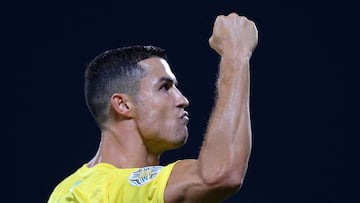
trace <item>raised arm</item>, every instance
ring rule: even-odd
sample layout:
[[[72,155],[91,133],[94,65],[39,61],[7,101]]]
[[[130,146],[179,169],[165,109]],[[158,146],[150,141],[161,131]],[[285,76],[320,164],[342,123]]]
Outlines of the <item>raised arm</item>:
[[[245,173],[250,153],[251,143],[251,127],[249,109],[249,84],[250,80],[249,73],[249,61],[253,51],[257,43],[257,31],[254,23],[248,20],[244,17],[240,17],[235,14],[230,14],[228,17],[220,16],[216,19],[212,37],[209,40],[210,46],[220,54],[221,58],[218,81],[217,82],[217,96],[215,106],[210,119],[204,143],[199,158],[202,175],[205,180],[217,181],[226,179],[233,184],[237,185],[241,183]]]
[[[218,202],[222,200],[235,192],[240,188],[246,172],[251,149],[251,127],[249,107],[249,85],[250,81],[249,72],[249,61],[253,51],[257,44],[257,30],[255,24],[251,21],[234,13],[227,16],[218,16],[214,24],[213,33],[209,41],[210,46],[221,56],[221,60],[219,68],[219,74],[217,82],[217,96],[214,108],[209,121],[207,130],[201,151],[197,160],[185,160],[178,163],[174,169],[169,181],[165,196],[166,202]]]

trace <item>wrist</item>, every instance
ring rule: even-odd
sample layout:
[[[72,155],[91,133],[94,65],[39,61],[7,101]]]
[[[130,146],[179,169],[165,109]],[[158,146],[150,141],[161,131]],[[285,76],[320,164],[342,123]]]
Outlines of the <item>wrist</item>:
[[[233,86],[234,85],[236,86],[240,84],[247,84],[249,80],[249,66],[250,68],[249,61],[250,57],[236,56],[238,57],[222,57],[220,64],[217,84],[219,88],[221,87],[225,87],[225,90],[226,89]],[[244,85],[239,85],[242,86]]]
[[[229,50],[224,50],[221,56],[221,60],[227,60],[237,62],[246,62],[250,60],[252,53],[252,51],[248,50],[247,51],[243,50],[235,50],[227,49]]]

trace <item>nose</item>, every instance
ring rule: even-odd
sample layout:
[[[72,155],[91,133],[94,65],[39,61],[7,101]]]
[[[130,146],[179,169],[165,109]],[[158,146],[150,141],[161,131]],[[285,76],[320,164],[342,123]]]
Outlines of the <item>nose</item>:
[[[181,93],[181,91],[176,88],[177,97],[177,101],[176,106],[178,107],[185,108],[189,106],[189,102],[187,98]]]

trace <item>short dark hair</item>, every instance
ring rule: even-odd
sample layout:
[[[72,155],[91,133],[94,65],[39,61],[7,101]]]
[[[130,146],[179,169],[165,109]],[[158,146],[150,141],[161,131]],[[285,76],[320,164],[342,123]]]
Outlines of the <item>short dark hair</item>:
[[[85,83],[84,87],[86,103],[91,113],[99,125],[108,119],[110,106],[110,98],[115,93],[124,93],[130,95],[136,100],[139,89],[139,80],[146,75],[145,70],[137,63],[148,58],[156,56],[167,59],[165,50],[161,48],[153,46],[144,46],[136,45],[108,50],[95,57],[87,66],[85,72]]]

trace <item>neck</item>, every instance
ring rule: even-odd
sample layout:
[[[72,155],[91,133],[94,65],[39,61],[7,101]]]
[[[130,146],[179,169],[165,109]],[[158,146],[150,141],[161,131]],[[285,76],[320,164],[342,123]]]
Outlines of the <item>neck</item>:
[[[89,167],[93,167],[98,163],[106,163],[111,164],[119,168],[138,168],[146,166],[155,165],[159,165],[160,154],[153,154],[149,153],[142,139],[140,134],[132,128],[125,128],[119,124],[120,125],[111,128],[107,127],[102,129],[101,140],[97,153],[94,157],[88,164]]]

